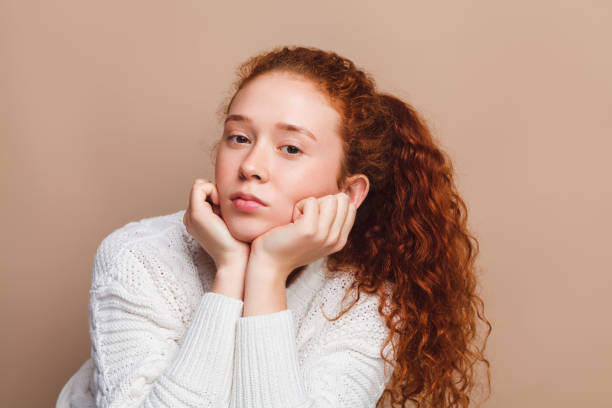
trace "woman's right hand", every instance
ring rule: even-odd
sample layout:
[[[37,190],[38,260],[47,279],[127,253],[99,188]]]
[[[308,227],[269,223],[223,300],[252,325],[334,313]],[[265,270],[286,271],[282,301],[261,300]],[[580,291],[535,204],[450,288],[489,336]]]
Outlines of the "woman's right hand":
[[[183,221],[189,234],[194,237],[201,246],[213,259],[218,270],[223,269],[246,269],[250,252],[250,245],[234,238],[230,233],[224,221],[220,216],[218,192],[215,185],[206,179],[199,178],[194,181],[190,194],[188,207],[183,217]]]

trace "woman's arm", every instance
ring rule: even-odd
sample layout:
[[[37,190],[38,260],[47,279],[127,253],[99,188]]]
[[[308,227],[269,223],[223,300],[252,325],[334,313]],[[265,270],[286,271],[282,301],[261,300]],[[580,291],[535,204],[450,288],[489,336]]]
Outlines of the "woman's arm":
[[[320,337],[317,349],[310,351],[310,359],[300,366],[297,348],[294,318],[292,312],[286,309],[285,280],[294,268],[342,249],[355,219],[356,207],[347,194],[340,193],[319,198],[307,197],[296,204],[292,223],[276,227],[259,236],[252,242],[246,275],[243,317],[238,319],[233,391],[230,407],[352,407],[373,407],[383,391],[385,382],[384,361],[380,355],[380,350],[387,334],[386,326],[378,313],[378,296],[363,296],[360,308],[357,303],[334,324],[323,323],[315,328],[332,327],[327,338],[321,332],[313,335]],[[331,299],[343,295],[346,288],[335,287],[330,295]]]
[[[293,313],[287,309],[272,313],[252,315],[238,319],[236,338],[236,351],[234,367],[234,381],[230,404],[231,408],[276,407],[291,408],[374,407],[382,394],[389,373],[384,373],[385,363],[379,353],[389,331],[378,313],[378,297],[362,295],[356,304],[337,321],[323,323],[320,331],[314,334],[316,346],[305,354],[301,365],[296,342],[296,328]],[[248,287],[244,297],[247,303],[249,294]],[[386,356],[391,359],[386,349]]]
[[[125,244],[118,250],[120,243],[115,242],[112,234],[103,241],[96,254],[90,297],[90,330],[94,376],[96,407],[165,407],[226,406],[231,386],[236,322],[242,311],[242,300],[214,292],[205,293],[195,311],[187,329],[182,319],[180,302],[172,298],[172,291],[160,290],[160,277],[171,271],[155,271],[165,264],[157,261],[158,254],[140,244]]]

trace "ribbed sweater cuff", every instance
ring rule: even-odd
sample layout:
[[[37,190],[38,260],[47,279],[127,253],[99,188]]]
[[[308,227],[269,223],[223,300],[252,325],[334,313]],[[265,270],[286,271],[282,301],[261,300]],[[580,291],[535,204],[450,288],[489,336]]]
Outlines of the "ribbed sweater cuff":
[[[198,393],[203,393],[208,395],[215,394],[222,390],[229,390],[231,387],[234,349],[235,343],[236,322],[242,313],[243,301],[238,299],[213,292],[207,292],[203,296],[191,322],[180,349],[168,369],[167,374],[174,381]]]
[[[300,369],[296,343],[295,325],[292,312],[287,309],[279,312],[245,317],[241,317],[237,323],[235,365],[234,372],[235,378],[234,391],[234,399],[240,407],[297,407],[304,403],[307,398]]]

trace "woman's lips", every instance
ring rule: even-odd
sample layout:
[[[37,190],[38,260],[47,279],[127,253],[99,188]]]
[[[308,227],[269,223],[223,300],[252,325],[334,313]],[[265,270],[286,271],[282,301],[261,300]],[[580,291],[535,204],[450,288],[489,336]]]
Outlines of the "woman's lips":
[[[246,200],[242,198],[237,198],[232,200],[232,205],[239,210],[247,212],[251,212],[263,207],[265,206],[256,201],[250,200]]]

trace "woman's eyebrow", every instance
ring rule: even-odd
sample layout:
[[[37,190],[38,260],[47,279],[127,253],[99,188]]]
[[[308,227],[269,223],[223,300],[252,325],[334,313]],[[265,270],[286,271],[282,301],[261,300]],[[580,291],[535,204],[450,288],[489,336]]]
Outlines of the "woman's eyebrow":
[[[275,124],[277,128],[290,131],[301,133],[311,138],[316,142],[317,140],[313,133],[307,129],[303,127],[283,122],[279,122]],[[235,114],[231,114],[226,117],[224,124],[225,124],[229,121],[245,122],[252,125],[252,120],[248,117],[243,115]]]

